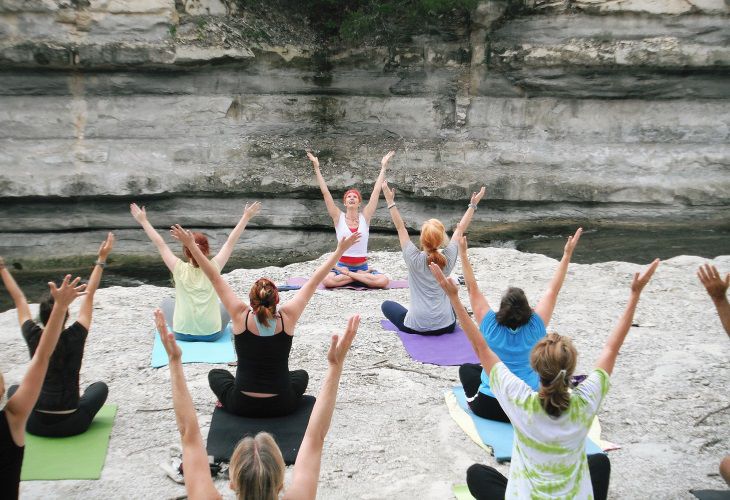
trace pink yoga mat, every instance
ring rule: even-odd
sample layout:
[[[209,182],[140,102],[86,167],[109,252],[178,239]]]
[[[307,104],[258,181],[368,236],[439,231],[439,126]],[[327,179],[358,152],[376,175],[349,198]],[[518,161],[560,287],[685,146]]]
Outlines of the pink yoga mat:
[[[399,331],[389,320],[381,320],[382,327],[386,329],[397,333],[410,357],[419,362],[444,366],[455,366],[467,363],[479,363],[478,358],[466,336],[463,330],[457,325],[454,332],[436,336],[426,336]]]
[[[391,280],[386,288],[387,289],[399,289],[408,288],[408,280]],[[331,288],[328,290],[344,289],[362,291],[377,291],[377,288],[370,288],[363,286],[346,285],[341,287]],[[286,282],[287,285],[296,285],[301,286],[309,280],[303,277],[294,277],[288,279]],[[318,289],[326,289],[323,285],[319,284]]]

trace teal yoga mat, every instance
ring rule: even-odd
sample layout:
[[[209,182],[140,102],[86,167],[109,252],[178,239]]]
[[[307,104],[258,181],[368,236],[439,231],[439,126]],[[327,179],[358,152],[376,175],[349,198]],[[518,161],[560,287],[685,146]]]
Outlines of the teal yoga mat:
[[[229,323],[226,327],[223,335],[217,340],[213,342],[195,342],[177,341],[182,351],[182,363],[228,363],[236,360],[236,356],[232,342],[232,337],[231,324]],[[151,366],[156,368],[168,365],[168,358],[157,331],[155,329],[151,362]]]
[[[98,413],[87,431],[77,436],[58,438],[39,437],[26,433],[24,458],[22,466],[21,477],[22,481],[34,480],[99,479],[105,462],[111,432],[117,409],[117,405],[104,405]]]
[[[472,420],[483,443],[492,448],[495,459],[499,462],[510,461],[513,446],[514,436],[514,432],[511,424],[490,420],[476,416],[468,406],[463,388],[461,387],[454,387],[453,392],[460,407]],[[603,453],[603,450],[590,439],[586,439],[586,454],[591,455],[597,453]]]

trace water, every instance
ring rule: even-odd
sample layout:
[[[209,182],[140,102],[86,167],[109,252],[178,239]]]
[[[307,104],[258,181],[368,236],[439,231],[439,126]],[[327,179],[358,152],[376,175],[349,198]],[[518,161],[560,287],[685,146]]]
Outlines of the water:
[[[730,254],[730,229],[703,229],[699,227],[689,227],[678,229],[637,227],[633,228],[602,228],[585,230],[573,257],[573,262],[586,264],[610,261],[624,261],[638,263],[646,263],[657,257],[666,259],[680,255],[695,255],[709,258]],[[115,263],[113,255],[102,277],[102,287],[119,286],[131,287],[147,284],[166,287],[172,287],[170,274],[157,256],[135,258],[133,263]],[[533,231],[526,231],[522,234],[471,235],[470,246],[475,247],[496,246],[514,248],[524,252],[539,253],[558,259],[562,256],[564,244],[569,232],[564,228],[535,236]],[[91,271],[88,258],[83,265],[67,261],[47,261],[48,266],[39,265],[40,270],[12,269],[13,275],[31,303],[37,302],[41,295],[47,291],[47,281],[58,280],[66,273],[87,277]],[[309,254],[306,249],[298,254],[287,252],[266,255],[267,259],[281,266],[317,258],[330,247],[313,245]],[[370,250],[399,251],[397,239],[394,234],[374,233],[371,237]],[[270,265],[260,257],[252,258],[244,254],[234,254],[225,269],[230,270],[238,268],[258,268]],[[0,294],[0,311],[5,311],[14,307],[8,294],[3,290]]]

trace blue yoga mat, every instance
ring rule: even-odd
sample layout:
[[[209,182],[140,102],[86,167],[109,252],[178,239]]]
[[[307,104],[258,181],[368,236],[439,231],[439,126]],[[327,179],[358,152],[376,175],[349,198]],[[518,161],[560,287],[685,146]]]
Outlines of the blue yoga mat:
[[[511,424],[491,420],[479,417],[472,412],[467,403],[464,391],[462,387],[454,387],[452,390],[461,409],[465,411],[472,420],[482,441],[487,445],[492,448],[495,459],[499,462],[510,461],[513,447],[514,432]],[[586,451],[587,455],[599,453],[603,453],[602,449],[598,446],[590,439],[586,439]]]
[[[232,327],[230,322],[226,327],[222,336],[217,340],[213,342],[195,342],[177,341],[182,351],[182,363],[227,363],[237,360],[232,341]],[[155,329],[151,362],[151,366],[156,368],[168,365],[168,358],[157,331]]]

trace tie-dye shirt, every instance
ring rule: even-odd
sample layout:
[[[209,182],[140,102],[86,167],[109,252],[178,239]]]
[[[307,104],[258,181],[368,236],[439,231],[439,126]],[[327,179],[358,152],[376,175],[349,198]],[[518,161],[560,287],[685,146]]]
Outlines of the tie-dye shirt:
[[[555,418],[548,415],[541,406],[538,394],[500,362],[493,366],[490,375],[491,389],[513,425],[515,436],[506,495],[506,499],[593,499],[593,493],[585,450],[585,441],[592,422],[609,387],[609,375],[603,369],[596,369],[572,391],[569,408],[559,417]]]

